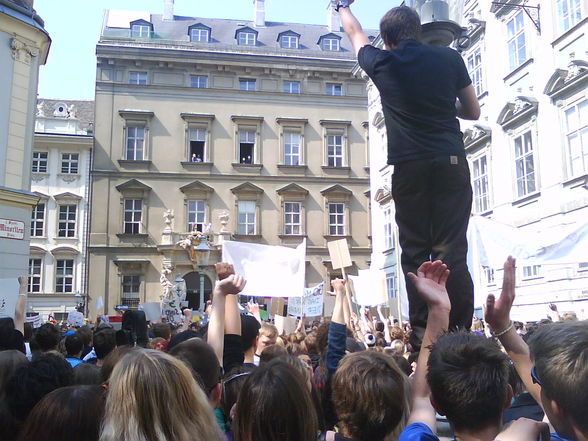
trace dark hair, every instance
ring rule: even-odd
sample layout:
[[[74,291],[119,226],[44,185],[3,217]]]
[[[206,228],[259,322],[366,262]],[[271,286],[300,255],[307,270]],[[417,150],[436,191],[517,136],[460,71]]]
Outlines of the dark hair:
[[[391,433],[401,422],[408,410],[408,384],[407,377],[403,374],[390,356],[374,351],[362,351],[345,356],[341,361],[332,379],[332,388],[333,404],[339,420],[338,426],[345,429],[349,436],[360,441],[369,440],[382,440]]]
[[[230,412],[237,400],[240,391],[245,381],[252,371],[252,368],[247,368],[242,366],[240,367],[236,367],[224,376],[222,393],[219,406],[226,420],[229,421],[231,417]]]
[[[154,338],[160,337],[168,341],[171,337],[171,326],[167,323],[156,323],[152,325],[152,331]]]
[[[102,384],[101,370],[102,369],[93,364],[85,363],[79,363],[73,370],[74,377],[73,378],[73,385],[98,385]]]
[[[126,332],[131,346],[135,345],[142,347],[146,347],[148,344],[148,340],[146,316],[144,311],[134,310],[128,310],[123,314],[122,323],[122,330]]]
[[[79,356],[81,352],[83,347],[83,343],[80,337],[76,334],[69,334],[65,339],[65,347],[68,358],[69,357]]]
[[[60,335],[59,331],[56,326],[50,323],[45,323],[39,327],[33,337],[37,344],[39,348],[42,352],[46,352],[51,350],[55,350],[60,340]]]
[[[0,351],[0,403],[3,399],[6,385],[11,375],[20,367],[28,364],[28,361],[25,355],[21,352],[17,350],[7,350],[3,351]]]
[[[259,365],[267,363],[276,358],[283,356],[288,355],[288,351],[282,346],[276,344],[266,347],[260,355]]]
[[[508,358],[494,341],[465,331],[443,334],[432,347],[428,362],[427,380],[430,386],[432,395],[440,413],[444,414],[455,429],[479,430],[501,421],[502,414],[507,396],[509,373],[509,365]]]
[[[541,383],[542,391],[547,397],[555,401],[565,413],[578,427],[584,434],[588,433],[588,419],[586,419],[586,409],[588,409],[588,356],[588,320],[559,322],[539,327],[534,333],[529,342],[531,355],[534,360],[537,377]],[[559,434],[570,438],[572,434]]]
[[[136,348],[128,346],[122,346],[114,349],[104,358],[103,363],[100,369],[100,374],[101,380],[105,383],[109,381],[110,376],[116,365],[126,354],[136,349]]]
[[[102,360],[115,348],[116,344],[116,338],[115,340],[116,331],[111,328],[101,328],[94,334],[93,338],[93,342],[94,350],[98,359]]]
[[[19,438],[22,441],[98,441],[101,421],[104,413],[105,396],[104,389],[98,386],[71,386],[55,390],[46,395],[34,408],[28,418]]]
[[[173,336],[170,340],[167,347],[167,351],[170,352],[172,348],[181,343],[190,339],[195,338],[200,338],[200,333],[190,330],[186,330],[178,333]]]
[[[91,328],[88,325],[84,325],[76,330],[76,333],[80,338],[84,346],[89,347],[91,346],[92,342],[93,333]]]
[[[261,326],[255,317],[247,315],[241,315],[241,325],[242,331],[241,335],[242,343],[242,348],[244,352],[250,349],[254,344],[257,337],[258,337]]]
[[[243,385],[237,403],[237,411],[233,426],[236,441],[316,441],[318,428],[317,418],[309,390],[301,373],[291,365],[279,359],[275,359],[268,363],[259,367],[250,374]]]
[[[217,357],[212,347],[200,338],[193,338],[177,345],[168,353],[182,361],[195,373],[195,380],[200,384],[206,395],[208,397],[213,388],[221,381],[221,368]]]
[[[389,47],[398,45],[402,40],[413,39],[419,39],[421,32],[421,25],[420,18],[417,12],[406,6],[400,6],[392,9],[386,13],[380,22],[380,33],[385,45]]]
[[[24,324],[23,332],[24,330],[23,337],[25,342],[29,342],[32,337],[34,330],[32,323],[26,322]]]

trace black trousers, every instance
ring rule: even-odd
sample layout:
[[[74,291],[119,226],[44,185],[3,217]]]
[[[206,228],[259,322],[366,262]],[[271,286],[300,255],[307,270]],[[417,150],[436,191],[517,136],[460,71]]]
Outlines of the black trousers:
[[[450,329],[471,327],[473,312],[473,284],[466,262],[468,245],[466,236],[472,203],[472,193],[468,163],[464,157],[444,156],[432,159],[409,161],[395,165],[392,180],[392,193],[395,204],[396,222],[399,228],[399,242],[402,249],[401,264],[405,278],[409,304],[409,317],[413,331],[410,341],[415,349],[420,348],[427,320],[427,306],[419,297],[414,286],[406,277],[407,272],[416,273],[417,268],[425,261],[441,259],[451,271],[447,284],[447,289],[451,302]]]

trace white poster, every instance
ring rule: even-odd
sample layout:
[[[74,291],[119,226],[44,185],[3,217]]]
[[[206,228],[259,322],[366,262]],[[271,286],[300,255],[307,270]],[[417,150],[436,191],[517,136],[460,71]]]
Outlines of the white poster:
[[[323,282],[313,287],[304,289],[304,297],[294,297],[289,299],[288,304],[288,315],[301,317],[303,313],[306,317],[313,317],[322,316],[323,312]]]
[[[358,276],[348,276],[351,281],[354,294],[354,300],[356,304],[363,306],[375,306],[386,303],[388,301],[386,289],[386,273],[382,270],[378,270],[371,269],[367,270],[358,270]]]
[[[146,316],[146,320],[155,323],[161,321],[162,310],[160,302],[148,302],[142,304],[143,311]]]
[[[67,323],[70,325],[79,327],[83,326],[84,322],[84,314],[76,310],[72,310],[68,312],[68,314]]]
[[[9,317],[14,318],[15,312],[19,291],[19,281],[15,278],[11,278],[9,279],[0,279],[0,318]]]
[[[247,281],[246,285],[241,294],[245,296],[276,297],[299,297],[303,295],[305,276],[306,239],[296,248],[291,248],[280,246],[273,246],[232,241],[223,242],[222,260],[233,265],[235,273],[244,276]]]

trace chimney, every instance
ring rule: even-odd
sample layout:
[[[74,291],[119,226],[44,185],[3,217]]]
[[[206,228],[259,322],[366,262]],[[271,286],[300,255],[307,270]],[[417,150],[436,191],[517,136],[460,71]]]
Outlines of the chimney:
[[[264,27],[265,25],[265,0],[253,0],[254,6],[254,15],[253,22],[255,27]]]
[[[173,21],[174,17],[174,0],[164,0],[163,19],[164,20],[169,21]]]
[[[341,21],[339,15],[339,13],[335,10],[336,2],[335,0],[329,0],[329,4],[327,8],[327,25],[330,32],[341,32]]]

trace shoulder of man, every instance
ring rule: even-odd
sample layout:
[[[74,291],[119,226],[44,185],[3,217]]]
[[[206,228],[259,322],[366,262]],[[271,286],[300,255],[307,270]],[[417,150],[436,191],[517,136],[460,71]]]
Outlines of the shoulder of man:
[[[426,424],[418,422],[409,424],[400,434],[399,441],[439,441],[439,439],[431,430]]]

